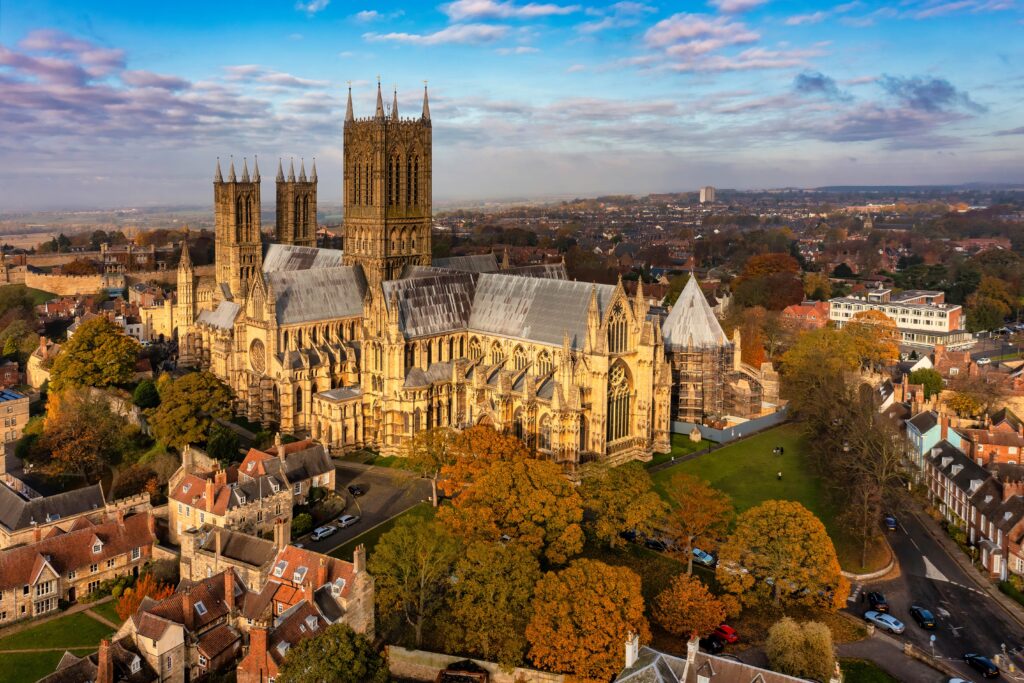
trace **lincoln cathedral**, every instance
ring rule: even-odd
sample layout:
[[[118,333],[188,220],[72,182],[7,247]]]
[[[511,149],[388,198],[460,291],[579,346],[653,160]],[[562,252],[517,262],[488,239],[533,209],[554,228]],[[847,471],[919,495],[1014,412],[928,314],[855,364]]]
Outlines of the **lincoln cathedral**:
[[[344,124],[344,250],[316,248],[317,166],[277,167],[275,240],[265,246],[261,226],[261,180],[258,162],[237,172],[232,161],[225,178],[218,160],[214,181],[216,252],[214,276],[197,278],[186,248],[178,269],[178,297],[173,316],[182,364],[210,370],[233,388],[239,413],[256,422],[278,424],[283,432],[309,435],[336,453],[365,446],[398,455],[417,431],[438,426],[465,427],[481,423],[516,434],[542,454],[568,467],[591,461],[618,463],[669,450],[673,422],[699,422],[732,414],[750,418],[777,399],[770,371],[740,365],[737,338],[729,341],[693,278],[668,314],[651,311],[641,285],[631,298],[621,286],[569,281],[563,263],[516,267],[492,254],[431,260],[432,126],[426,89],[421,110],[415,117],[400,117],[397,96],[386,110],[379,87],[374,116],[355,117],[350,90]]]

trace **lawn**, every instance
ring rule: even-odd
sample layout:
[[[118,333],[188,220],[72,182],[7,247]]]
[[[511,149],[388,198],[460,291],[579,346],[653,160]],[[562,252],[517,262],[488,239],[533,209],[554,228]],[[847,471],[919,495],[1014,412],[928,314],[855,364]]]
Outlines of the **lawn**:
[[[372,528],[332,550],[328,555],[351,562],[355,547],[360,544],[365,544],[367,553],[371,553],[381,536],[393,528],[401,519],[413,519],[425,522],[434,518],[435,510],[431,503],[420,503],[388,520]]]
[[[841,659],[840,663],[844,678],[845,683],[898,683],[898,679],[893,677],[872,662],[860,659]]]
[[[34,305],[38,305],[57,298],[56,294],[33,288],[28,287],[23,284],[14,284],[10,285],[3,285],[7,287],[18,288],[26,293]]]
[[[23,683],[27,681],[35,681],[54,672],[58,663],[63,655],[63,651],[47,651],[49,652],[26,653],[3,653],[3,665],[0,669],[0,683]],[[77,656],[82,656],[95,651],[96,647],[90,648],[71,650]]]
[[[691,441],[688,435],[678,434],[672,434],[670,453],[655,453],[651,461],[645,464],[649,468],[708,447],[714,445],[712,441],[704,440],[697,442]]]
[[[96,648],[100,640],[111,635],[112,629],[87,614],[80,612],[61,617],[27,629],[0,638],[0,651],[14,649],[37,648]]]
[[[94,612],[107,619],[113,623],[118,624],[122,623],[121,618],[117,615],[116,610],[117,600],[111,600],[111,601],[98,605],[94,606],[90,609]]]
[[[888,560],[888,551],[881,540],[869,550],[867,568],[860,569],[860,545],[836,525],[834,511],[824,495],[821,482],[805,463],[803,435],[797,425],[787,424],[766,431],[696,458],[652,474],[656,489],[664,496],[665,486],[671,477],[682,472],[700,477],[731,496],[739,513],[768,500],[775,499],[798,501],[823,521],[835,545],[843,569],[859,571],[881,568]],[[772,450],[779,445],[783,447],[784,455],[773,455]],[[778,479],[778,472],[782,472],[782,480]]]

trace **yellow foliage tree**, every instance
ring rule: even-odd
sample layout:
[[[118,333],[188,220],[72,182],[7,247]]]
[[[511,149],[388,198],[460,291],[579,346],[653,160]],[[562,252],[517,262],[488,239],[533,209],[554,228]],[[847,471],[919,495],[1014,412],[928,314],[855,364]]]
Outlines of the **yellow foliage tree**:
[[[446,462],[441,469],[439,485],[446,495],[452,496],[471,483],[487,469],[490,464],[496,461],[513,461],[530,457],[531,453],[525,444],[513,435],[499,433],[490,426],[476,425],[456,434],[450,447]]]
[[[693,576],[681,573],[674,578],[668,587],[657,596],[654,603],[652,613],[654,620],[672,635],[689,638],[705,636],[719,626],[726,616],[726,610],[722,603],[710,592],[701,580]]]
[[[858,350],[862,367],[873,368],[898,359],[900,337],[895,321],[883,312],[875,310],[857,312],[842,329],[842,333],[851,340],[854,348]]]
[[[733,515],[733,507],[729,496],[713,487],[706,481],[692,475],[682,473],[674,476],[668,483],[667,492],[672,503],[668,517],[669,534],[675,541],[675,545],[683,555],[682,560],[687,563],[687,574],[692,574],[693,556],[692,551],[696,544],[708,541],[705,545],[717,545],[717,534],[725,531]]]

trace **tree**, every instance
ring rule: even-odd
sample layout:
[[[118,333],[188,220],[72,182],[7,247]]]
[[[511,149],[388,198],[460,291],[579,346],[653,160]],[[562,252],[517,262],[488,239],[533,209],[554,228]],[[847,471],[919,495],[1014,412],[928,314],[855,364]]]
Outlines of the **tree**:
[[[804,274],[803,281],[805,296],[808,300],[827,301],[831,296],[831,282],[829,278],[825,273],[817,272],[809,272]]]
[[[880,310],[867,310],[856,313],[841,331],[859,352],[862,368],[874,368],[898,359],[899,353],[900,335],[894,320]]]
[[[94,318],[81,324],[71,339],[65,343],[60,354],[56,358],[51,369],[50,392],[61,392],[65,387],[78,386],[104,387],[130,382],[135,372],[135,366],[140,347],[137,341],[126,335],[115,325],[104,318]]]
[[[633,462],[617,467],[601,469],[583,480],[580,490],[584,506],[591,514],[586,526],[594,538],[613,548],[621,547],[626,543],[619,534],[627,529],[646,535],[652,531],[655,521],[662,517],[666,510],[666,505],[654,490],[651,478],[641,463]]]
[[[790,254],[780,253],[769,253],[752,256],[748,259],[740,275],[740,279],[748,279],[761,277],[778,273],[785,273],[798,274],[800,270],[799,263]]]
[[[684,555],[683,559],[687,564],[687,574],[692,574],[693,558],[692,550],[698,542],[709,541],[717,545],[717,535],[727,530],[734,513],[730,497],[712,486],[708,482],[689,474],[681,473],[672,477],[666,487],[671,503],[668,519],[669,535],[675,541],[675,545]]]
[[[86,387],[69,388],[60,394],[51,394],[40,444],[44,452],[49,452],[50,459],[44,468],[49,474],[78,476],[90,482],[97,481],[105,470],[121,456],[129,440],[132,429],[122,417],[112,412],[106,401],[98,400],[92,396]]]
[[[680,573],[672,581],[656,598],[653,606],[652,615],[655,621],[668,632],[675,636],[688,638],[704,636],[716,629],[725,619],[726,611],[721,602],[711,593],[700,579],[687,574]]]
[[[509,543],[525,546],[533,554],[543,554],[549,562],[561,564],[582,550],[584,537],[581,525],[583,514],[582,501],[576,487],[564,477],[560,466],[553,462],[530,459],[512,461],[494,461],[482,475],[454,498],[452,507],[442,508],[438,516],[457,534],[464,538],[498,542],[507,536]]]
[[[664,305],[669,306],[674,305],[689,279],[689,273],[684,273],[672,277],[669,283],[663,302]]]
[[[396,526],[381,537],[369,561],[369,570],[375,579],[375,592],[378,609],[383,617],[396,616],[404,620],[414,630],[414,644],[417,648],[422,644],[423,628],[446,602],[446,590],[450,584],[450,576],[459,551],[459,544],[442,525],[436,522],[423,523],[404,518]]]
[[[1017,306],[1017,302],[1004,281],[996,277],[983,275],[977,288],[967,299],[967,329],[972,332],[995,329],[1003,325],[1006,319]]]
[[[301,536],[309,532],[313,527],[313,517],[308,513],[301,513],[294,516],[291,525],[292,536],[296,537]]]
[[[240,444],[238,435],[232,430],[218,423],[213,423],[209,431],[209,437],[206,446],[207,454],[224,464],[229,464],[239,460],[239,454]]]
[[[354,631],[346,623],[334,623],[313,637],[301,639],[289,649],[280,667],[276,680],[280,683],[320,683],[324,681],[332,681],[340,683],[386,683],[390,680],[387,662],[374,648],[370,640]]]
[[[835,670],[835,652],[830,629],[824,623],[809,621],[801,624],[789,617],[785,617],[770,627],[765,645],[765,650],[773,670],[792,676],[811,680],[826,681],[831,679]]]
[[[908,379],[911,384],[923,385],[926,398],[936,395],[941,394],[943,387],[943,379],[941,374],[937,371],[931,368],[923,368],[912,372]]]
[[[469,545],[455,566],[449,601],[450,622],[446,634],[449,651],[465,652],[489,661],[495,661],[510,668],[520,664],[526,649],[525,628],[531,617],[534,588],[541,575],[538,560],[522,546],[497,542],[476,542]]]
[[[455,431],[447,427],[436,427],[416,432],[407,447],[406,454],[407,460],[412,469],[424,477],[430,479],[432,487],[432,501],[435,509],[438,505],[438,482],[444,467],[455,464],[456,456],[453,448],[456,437]]]
[[[534,612],[525,632],[530,645],[528,656],[540,669],[571,675],[575,680],[593,682],[609,680],[621,670],[624,643],[634,634],[644,643],[650,640],[649,626],[645,617],[640,577],[628,568],[612,566],[593,559],[577,559],[559,572],[547,572],[535,587]]]
[[[133,393],[133,403],[138,407],[144,410],[154,408],[158,406],[160,402],[160,397],[155,384],[151,379],[142,379],[136,387]]]
[[[99,269],[95,263],[86,259],[79,258],[61,266],[61,272],[63,275],[82,276],[99,274]]]
[[[451,462],[442,467],[440,485],[445,494],[451,496],[467,486],[485,471],[493,461],[512,461],[530,457],[530,452],[524,443],[513,435],[500,433],[489,426],[477,425],[457,433],[451,447]]]
[[[158,488],[159,479],[157,473],[149,465],[136,463],[119,469],[113,482],[110,497],[114,499],[127,497]]]
[[[174,594],[174,586],[166,583],[160,583],[152,573],[146,572],[138,579],[133,587],[126,588],[119,598],[115,609],[118,616],[123,622],[135,614],[143,600],[148,597],[156,601],[164,600]]]
[[[844,605],[848,594],[848,583],[842,575],[833,545],[822,523],[800,503],[792,501],[769,500],[744,512],[739,516],[734,531],[720,549],[716,577],[723,590],[737,595],[746,607],[768,601],[827,607],[838,609]]]
[[[185,375],[169,382],[161,390],[161,403],[151,416],[149,421],[153,436],[163,443],[181,449],[187,444],[205,442],[216,419],[226,419],[230,417],[232,396],[229,388],[210,372],[204,371]]]
[[[962,416],[977,416],[990,412],[1003,404],[1010,394],[1010,388],[1005,374],[987,369],[977,369],[973,372],[962,373],[950,381],[948,387],[953,393],[947,400],[947,404]]]
[[[860,353],[854,346],[851,337],[831,328],[822,328],[808,331],[800,335],[794,344],[782,357],[783,392],[790,402],[790,409],[796,415],[813,423],[815,418],[830,418],[837,402],[828,399],[842,386],[847,374],[857,371],[860,365]]]

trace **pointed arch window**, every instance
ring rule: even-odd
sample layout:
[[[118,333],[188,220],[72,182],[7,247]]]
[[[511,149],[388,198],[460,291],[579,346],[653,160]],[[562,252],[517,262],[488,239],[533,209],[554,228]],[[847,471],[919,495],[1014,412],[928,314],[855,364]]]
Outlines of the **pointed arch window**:
[[[517,346],[513,355],[514,366],[516,371],[521,370],[526,367],[528,360],[525,351],[521,346]]]
[[[628,344],[628,321],[621,302],[615,304],[608,325],[608,349],[610,353],[621,353],[626,351]]]
[[[491,347],[490,352],[490,365],[498,365],[504,363],[504,357],[500,346],[498,342],[494,342]]]
[[[607,440],[611,442],[628,436],[630,431],[631,383],[628,370],[622,362],[617,362],[611,368],[608,379],[607,426]]]
[[[412,185],[412,193],[413,204],[419,204],[419,159],[417,155],[413,160],[413,165],[412,172],[410,176],[410,180]]]
[[[546,451],[550,451],[551,447],[551,425],[549,416],[545,415],[541,420],[538,435],[538,449]]]
[[[410,157],[406,162],[406,172],[405,195],[405,206],[412,206],[412,197],[411,193],[414,182],[413,160]]]
[[[548,351],[544,351],[538,356],[537,363],[537,372],[538,376],[544,376],[551,372],[552,368],[552,361],[551,356]]]
[[[470,340],[469,347],[469,358],[475,361],[480,359],[483,354],[482,349],[480,343],[478,339],[474,337]]]
[[[589,450],[589,426],[587,418],[581,414],[580,418],[579,433],[579,450],[582,452]]]

